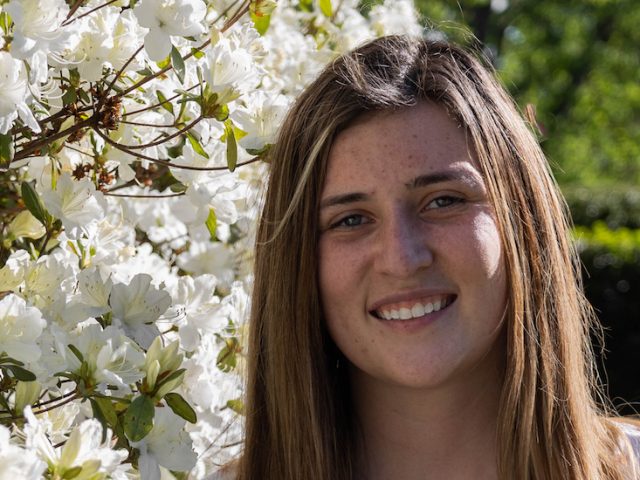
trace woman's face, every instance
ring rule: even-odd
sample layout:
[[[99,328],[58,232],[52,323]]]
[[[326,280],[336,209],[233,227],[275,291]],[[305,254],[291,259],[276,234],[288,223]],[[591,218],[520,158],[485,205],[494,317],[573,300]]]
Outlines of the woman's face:
[[[506,303],[507,289],[502,246],[492,207],[487,197],[486,186],[466,143],[464,130],[451,120],[442,108],[431,103],[423,102],[414,107],[363,117],[338,135],[330,152],[327,175],[321,198],[319,254],[320,290],[327,326],[333,340],[352,365],[352,374],[365,379],[416,388],[431,388],[441,386],[478,366],[500,349],[497,345]]]

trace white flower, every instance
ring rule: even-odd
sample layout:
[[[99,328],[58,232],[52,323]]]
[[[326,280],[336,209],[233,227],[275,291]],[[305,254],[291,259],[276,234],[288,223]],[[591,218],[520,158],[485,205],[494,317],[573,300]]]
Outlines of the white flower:
[[[192,441],[188,433],[184,430],[185,420],[173,413],[168,407],[160,408],[156,407],[155,412],[153,427],[149,434],[140,442],[132,442],[132,445],[140,451],[139,466],[142,480],[156,480],[160,478],[160,472],[159,465],[174,471],[188,471],[195,465],[197,458],[195,453],[192,449]]]
[[[229,102],[258,84],[262,72],[254,62],[253,57],[245,48],[235,47],[227,38],[220,38],[216,44],[207,53],[204,79],[213,92],[218,94],[219,102],[223,104]]]
[[[5,264],[0,270],[0,292],[5,291],[10,291],[14,290],[22,283],[25,269],[29,263],[29,254],[24,250],[18,250],[10,255]]]
[[[81,293],[81,301],[86,305],[93,307],[94,311],[92,311],[93,316],[98,316],[109,311],[109,296],[111,292],[112,282],[110,278],[104,279],[98,269],[85,269],[79,273],[77,277],[78,281],[78,285]]]
[[[247,109],[239,109],[234,111],[231,116],[235,123],[247,134],[239,140],[239,144],[246,149],[261,150],[265,145],[273,143],[276,132],[284,118],[289,104],[287,98],[281,95],[268,95],[263,91],[259,90],[252,95],[244,98],[248,105]]]
[[[72,275],[71,268],[64,262],[59,250],[52,254],[41,257],[36,262],[32,262],[25,270],[24,278],[25,282],[24,295],[32,303],[40,308],[44,308],[51,305],[57,301],[64,301],[65,297],[63,287],[71,279]]]
[[[92,81],[99,80],[102,76],[104,64],[118,70],[131,57],[138,45],[141,38],[141,31],[130,10],[120,13],[120,9],[110,6],[100,9],[88,18],[85,28],[81,29],[78,41],[74,44],[72,49],[68,49],[65,55],[69,61],[77,64],[78,71],[85,80]],[[131,68],[135,68],[139,65],[135,63]]]
[[[45,235],[46,231],[44,227],[39,220],[36,219],[28,210],[24,210],[17,215],[12,221],[9,226],[9,235],[15,238],[25,237],[27,238],[38,239]]]
[[[371,10],[370,17],[372,26],[378,35],[406,34],[417,36],[422,33],[422,29],[416,20],[417,16],[413,2],[405,0],[387,0],[382,4],[375,5]]]
[[[5,427],[0,425],[0,480],[14,480],[18,479],[25,480],[39,480],[48,466],[36,456],[34,452],[19,447],[10,442],[10,431]]]
[[[168,56],[171,50],[171,36],[191,36],[204,33],[205,29],[201,22],[204,18],[206,13],[206,5],[200,0],[141,0],[133,10],[141,26],[146,27],[150,29],[144,40],[145,48],[151,60],[158,61]]]
[[[146,274],[137,274],[128,285],[118,283],[113,286],[109,302],[112,310],[114,320],[119,320],[126,332],[144,348],[148,348],[155,337],[159,333],[153,324],[167,309],[171,304],[171,297],[167,292],[151,286],[151,276]]]
[[[54,44],[60,41],[65,32],[60,27],[67,15],[69,9],[64,0],[12,0],[3,8],[10,14],[14,24],[13,34],[14,38],[11,44],[12,55],[17,58],[26,58],[30,56],[36,51],[41,50],[48,54]]]
[[[80,472],[73,477],[81,480],[98,479],[105,479],[117,469],[127,456],[127,450],[114,450],[109,447],[111,443],[111,431],[107,430],[105,441],[102,443],[103,431],[102,425],[95,419],[85,420],[72,431],[69,437],[62,447],[54,447],[46,435],[46,424],[36,418],[28,406],[24,413],[28,423],[24,426],[27,446],[37,451],[41,458],[47,461],[50,470],[54,472],[53,478],[65,478],[65,473],[73,468],[80,467]]]
[[[36,341],[46,326],[46,322],[37,308],[27,305],[23,299],[11,293],[0,301],[0,353],[5,353],[10,357],[23,362],[30,362],[35,361],[40,357],[41,353]]]
[[[43,200],[49,212],[56,218],[60,219],[67,230],[83,226],[94,221],[99,221],[104,217],[106,205],[102,193],[97,191],[90,178],[84,178],[78,181],[74,180],[68,173],[63,173],[58,179],[55,189],[47,188],[42,193]]]
[[[10,14],[14,23],[13,33],[14,37],[11,43],[11,53],[13,57],[28,60],[31,69],[30,76],[30,84],[47,82],[48,72],[47,60],[53,55],[61,51],[71,34],[71,29],[62,26],[69,9],[64,0],[11,0],[5,7],[6,11]]]
[[[177,262],[181,268],[195,275],[199,275],[207,273],[214,272],[220,283],[220,287],[228,287],[234,279],[234,254],[231,248],[219,242],[193,242],[189,250],[178,257]]]
[[[6,134],[11,128],[16,118],[20,117],[27,126],[37,133],[41,131],[40,126],[30,110],[26,102],[29,96],[27,84],[26,72],[21,62],[13,58],[9,53],[0,51],[0,134]]]
[[[122,333],[120,329],[110,326],[103,330],[98,324],[92,324],[82,329],[72,344],[79,350],[88,366],[90,374],[100,389],[104,388],[107,384],[116,386],[124,391],[129,391],[129,386],[145,376],[142,370],[144,363],[144,355],[138,347]],[[70,349],[66,354],[70,370],[75,371],[80,370],[81,362]]]
[[[174,297],[174,309],[180,313],[174,323],[179,326],[179,334],[182,348],[188,351],[194,350],[198,345],[200,337],[198,330],[215,331],[212,327],[213,313],[221,301],[214,293],[218,282],[216,276],[209,274],[205,274],[195,278],[188,276],[184,276],[179,279]],[[216,323],[216,327],[222,326]]]

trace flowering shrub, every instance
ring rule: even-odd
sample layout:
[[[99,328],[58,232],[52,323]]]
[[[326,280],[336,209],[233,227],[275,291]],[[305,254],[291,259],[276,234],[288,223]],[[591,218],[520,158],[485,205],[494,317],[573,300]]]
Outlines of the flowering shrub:
[[[270,0],[0,0],[0,368],[0,478],[98,479],[103,478],[204,478],[237,453],[242,433],[242,393],[243,331],[248,309],[252,237],[271,144],[289,103],[329,59],[375,35],[402,32],[419,33],[412,5],[405,0],[388,0],[362,15],[354,1],[308,0],[277,5]]]

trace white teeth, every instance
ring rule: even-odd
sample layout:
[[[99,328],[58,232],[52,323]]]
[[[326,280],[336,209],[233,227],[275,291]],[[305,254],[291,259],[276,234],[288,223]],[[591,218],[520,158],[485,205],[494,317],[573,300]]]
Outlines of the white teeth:
[[[378,310],[378,316],[386,320],[406,320],[414,318],[418,318],[430,313],[439,311],[444,308],[450,303],[446,297],[443,297],[429,303],[416,303],[410,308],[406,307],[402,307],[398,309],[384,310]]]

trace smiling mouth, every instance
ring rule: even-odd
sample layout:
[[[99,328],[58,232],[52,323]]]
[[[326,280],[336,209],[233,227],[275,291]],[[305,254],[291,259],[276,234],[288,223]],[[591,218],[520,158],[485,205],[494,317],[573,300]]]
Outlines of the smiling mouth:
[[[409,320],[422,317],[429,314],[440,311],[453,303],[457,297],[456,295],[446,294],[448,295],[440,295],[431,297],[417,301],[407,301],[395,304],[386,305],[370,312],[375,317],[382,320]]]

